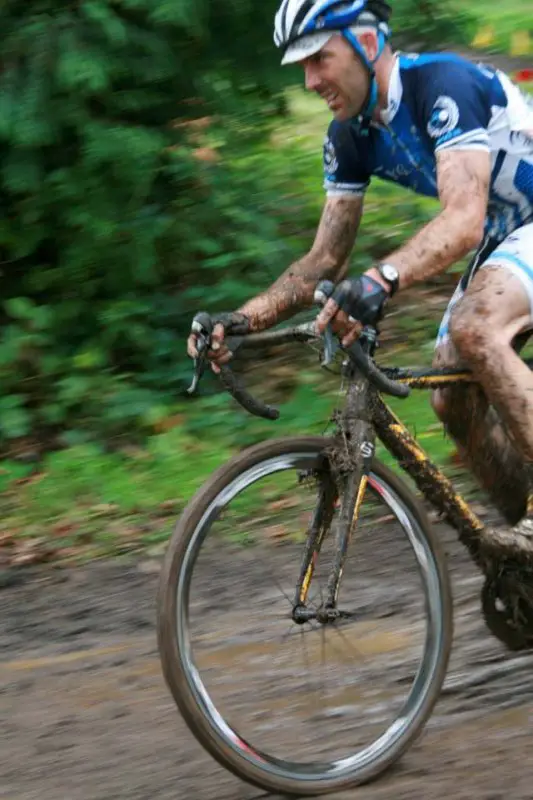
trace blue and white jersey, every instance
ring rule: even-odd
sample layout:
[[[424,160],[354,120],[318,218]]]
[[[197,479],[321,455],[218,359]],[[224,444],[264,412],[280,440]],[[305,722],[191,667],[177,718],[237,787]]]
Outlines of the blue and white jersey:
[[[484,243],[479,255],[487,255],[514,230],[533,220],[533,135],[526,134],[533,131],[533,104],[504,73],[484,65],[477,65],[452,54],[398,54],[391,79],[387,109],[382,114],[383,125],[372,124],[367,136],[358,133],[351,122],[331,122],[324,145],[325,187],[328,195],[363,195],[373,175],[400,184],[420,194],[437,197],[436,153],[446,150],[479,150],[491,152],[492,174]]]

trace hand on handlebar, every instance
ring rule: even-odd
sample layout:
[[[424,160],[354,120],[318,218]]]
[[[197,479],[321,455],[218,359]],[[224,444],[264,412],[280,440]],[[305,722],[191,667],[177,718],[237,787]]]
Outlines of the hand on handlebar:
[[[389,378],[375,363],[371,356],[356,339],[347,334],[344,338],[342,344],[348,355],[352,365],[366,377],[374,387],[381,391],[397,397],[407,397],[410,392],[409,387],[401,384]],[[331,330],[328,322],[338,314],[339,306],[343,302],[342,293],[336,293],[342,287],[342,283],[336,290],[334,284],[330,281],[321,281],[316,288],[314,296],[315,302],[324,309],[319,316],[320,322],[315,322],[315,330],[324,332],[326,351],[332,348],[328,341],[331,337]],[[381,302],[370,303],[366,305],[352,306],[369,332],[373,331],[373,339],[377,332],[375,328],[376,323],[382,317],[385,300]],[[381,285],[366,274],[360,281],[344,281],[345,286],[356,285],[360,282],[366,288],[372,291],[370,297],[379,300],[381,294],[373,288]],[[326,357],[323,363],[328,364],[331,358]],[[328,305],[333,312],[329,313]],[[367,287],[363,283],[368,280]],[[359,303],[360,297],[355,298]],[[335,301],[336,296],[339,302]],[[356,322],[354,318],[354,328]]]
[[[189,356],[196,360],[201,357],[209,361],[212,369],[215,373],[219,374],[221,365],[228,363],[233,355],[225,343],[225,333],[237,335],[248,333],[250,329],[250,322],[246,316],[237,312],[219,314],[212,316],[202,312],[194,317],[191,333],[187,342],[187,351]]]
[[[229,314],[221,314],[213,318],[205,312],[200,312],[193,319],[191,336],[188,341],[188,352],[194,360],[194,379],[187,393],[191,395],[195,393],[207,363],[210,362],[214,372],[218,374],[225,389],[249,412],[256,415],[273,421],[279,417],[279,411],[275,408],[255,399],[244,387],[226,364],[233,354],[224,343],[224,336],[227,332],[237,338],[245,336],[250,330],[250,321],[246,316],[237,312]]]
[[[383,285],[368,275],[364,275],[359,278],[344,280],[334,289],[317,318],[316,323],[317,332],[323,333],[329,323],[334,333],[341,338],[343,347],[349,347],[358,339],[365,325],[375,326],[382,317],[389,294]]]
[[[189,353],[195,360],[193,381],[188,391],[189,396],[195,393],[207,363],[215,364],[210,359],[212,352],[222,357],[221,347],[213,350],[211,337],[217,324],[221,326],[224,333],[233,335],[232,349],[240,348],[247,340],[252,346],[256,346],[267,339],[271,342],[306,341],[317,337],[316,324],[307,324],[276,332],[246,336],[250,329],[249,320],[242,314],[221,315],[215,318],[205,313],[199,313],[194,317],[189,345]],[[369,380],[374,387],[380,391],[399,397],[406,397],[409,393],[409,387],[389,378],[373,361],[372,353],[359,342],[355,342],[345,349],[354,369]],[[252,396],[226,364],[218,362],[215,366],[224,387],[240,405],[250,413],[263,418],[273,420],[278,418],[279,414],[277,409]],[[324,306],[335,290],[334,284],[325,280],[316,287],[315,300],[320,306]],[[324,365],[330,363],[334,350],[334,341],[329,325],[324,335]],[[367,337],[366,342],[374,342],[376,332],[368,322],[365,331]]]

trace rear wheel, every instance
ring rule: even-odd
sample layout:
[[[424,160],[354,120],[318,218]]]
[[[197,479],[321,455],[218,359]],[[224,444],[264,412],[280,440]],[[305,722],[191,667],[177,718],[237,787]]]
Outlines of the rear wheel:
[[[452,603],[445,560],[422,509],[403,483],[379,462],[374,463],[356,531],[350,544],[338,605],[345,616],[330,625],[296,624],[292,619],[293,597],[308,525],[316,504],[316,476],[323,468],[326,439],[313,437],[270,441],[243,452],[221,468],[190,502],[171,537],[162,572],[158,604],[159,647],[166,681],[190,730],[211,755],[242,779],[272,792],[311,796],[342,790],[376,778],[401,755],[422,729],[437,700],[445,676],[452,638]],[[320,605],[335,544],[335,517],[330,535],[325,539],[309,594],[309,604]]]

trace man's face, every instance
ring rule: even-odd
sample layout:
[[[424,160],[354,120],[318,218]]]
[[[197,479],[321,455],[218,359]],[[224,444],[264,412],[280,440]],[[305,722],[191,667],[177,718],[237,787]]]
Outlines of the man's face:
[[[350,44],[340,35],[334,35],[319,52],[305,59],[300,62],[305,72],[305,84],[307,90],[316,92],[324,99],[338,121],[343,121],[357,116],[361,111],[368,96],[370,79],[367,70],[356,55]]]

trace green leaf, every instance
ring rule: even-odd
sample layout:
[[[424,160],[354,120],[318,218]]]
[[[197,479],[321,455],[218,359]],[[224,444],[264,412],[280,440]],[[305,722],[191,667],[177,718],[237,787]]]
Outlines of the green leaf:
[[[15,405],[10,406],[0,401],[0,430],[5,437],[9,439],[18,438],[29,434],[31,429],[31,418],[29,412],[21,406]]]
[[[87,19],[97,23],[110,42],[124,44],[128,42],[127,27],[114,12],[107,3],[101,2],[97,0],[88,0],[81,4],[81,11]]]
[[[41,188],[43,177],[42,165],[38,154],[31,151],[25,151],[13,150],[5,161],[3,168],[3,178],[5,186],[11,191],[16,192],[36,192]]]
[[[106,357],[103,351],[104,350],[92,348],[93,349],[87,349],[75,355],[72,360],[74,368],[78,370],[86,370],[90,371],[101,368],[106,365]]]
[[[59,425],[65,423],[68,417],[68,408],[58,403],[49,403],[41,407],[39,415],[44,422],[53,425]]]
[[[24,297],[14,297],[4,302],[4,306],[8,314],[15,319],[24,320],[33,320],[36,310],[36,305],[30,298]]]
[[[59,56],[56,66],[56,75],[58,83],[62,90],[69,92],[74,91],[81,91],[85,94],[92,94],[104,92],[111,87],[111,72],[112,66],[108,57],[104,52],[93,49],[80,41],[70,28],[61,32],[59,40]]]

